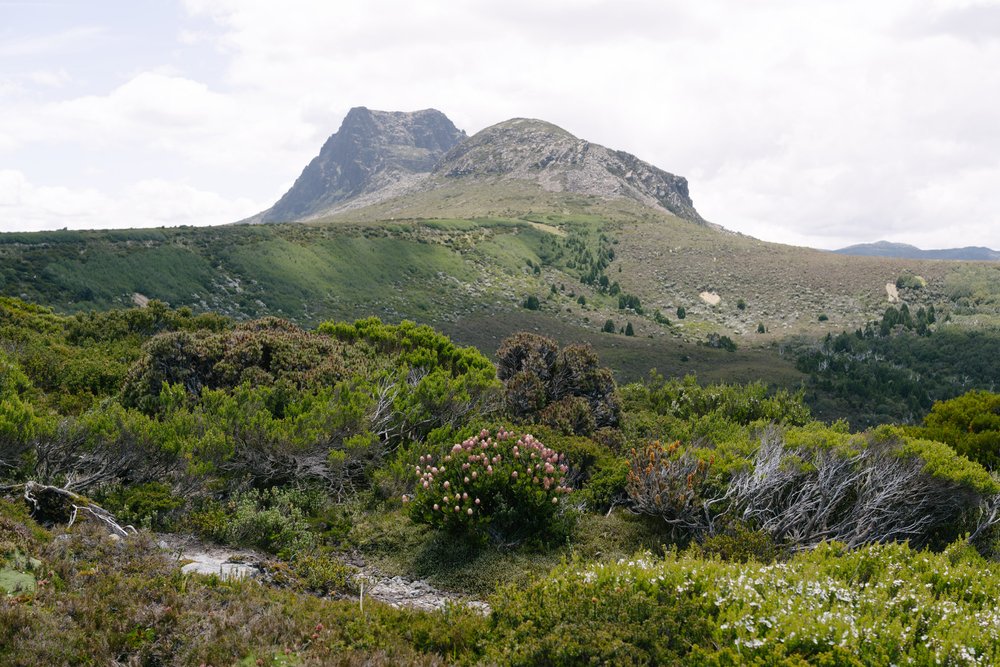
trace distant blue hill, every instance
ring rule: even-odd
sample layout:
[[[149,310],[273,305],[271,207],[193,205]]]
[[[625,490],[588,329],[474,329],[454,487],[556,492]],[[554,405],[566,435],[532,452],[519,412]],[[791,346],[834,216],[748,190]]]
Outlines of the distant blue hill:
[[[883,241],[854,245],[833,251],[840,254],[915,259],[964,260],[1000,261],[1000,252],[984,247],[969,247],[946,249],[923,250],[912,245]]]

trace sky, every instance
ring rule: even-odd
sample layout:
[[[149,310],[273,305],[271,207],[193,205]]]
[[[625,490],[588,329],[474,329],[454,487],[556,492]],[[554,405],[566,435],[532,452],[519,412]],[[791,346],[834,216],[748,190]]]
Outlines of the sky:
[[[434,107],[470,134],[511,117],[539,117],[595,143],[632,153],[662,169],[687,177],[696,208],[708,221],[765,240],[830,249],[883,239],[931,248],[982,245],[1000,249],[1000,0],[698,0],[335,0],[169,0],[0,1],[0,231],[221,224],[236,221],[269,207],[284,193],[352,106],[405,111]]]

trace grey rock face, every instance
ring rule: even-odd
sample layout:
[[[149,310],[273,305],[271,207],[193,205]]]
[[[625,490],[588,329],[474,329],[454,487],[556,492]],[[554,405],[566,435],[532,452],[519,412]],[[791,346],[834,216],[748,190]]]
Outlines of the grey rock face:
[[[428,175],[443,154],[467,136],[442,113],[433,109],[411,112],[386,112],[357,107],[350,110],[338,131],[329,138],[319,153],[303,171],[292,187],[272,208],[260,214],[258,221],[267,222],[299,220],[321,215],[347,200],[383,189],[393,190],[392,185],[415,180],[414,176]]]
[[[516,118],[485,129],[470,138],[440,112],[432,109],[408,113],[373,111],[359,106],[348,113],[337,133],[333,134],[290,189],[273,207],[249,220],[253,223],[306,220],[384,202],[409,193],[431,190],[466,180],[477,182],[510,179],[529,180],[552,192],[570,192],[607,198],[626,197],[697,223],[705,223],[692,204],[685,178],[668,173],[629,154],[585,141],[550,123],[531,119]]]
[[[666,172],[624,151],[615,151],[580,139],[552,124],[532,119],[513,119],[488,128],[465,140],[450,150],[436,167],[435,174],[449,179],[503,177],[536,181],[549,191],[566,191],[605,197],[628,197],[695,222],[704,222],[693,206],[686,179]]]

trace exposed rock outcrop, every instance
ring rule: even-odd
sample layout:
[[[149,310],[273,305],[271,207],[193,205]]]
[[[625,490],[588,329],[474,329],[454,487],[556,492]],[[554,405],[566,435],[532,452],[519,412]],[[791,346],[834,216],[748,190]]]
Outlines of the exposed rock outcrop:
[[[703,222],[690,197],[686,179],[666,172],[624,151],[616,151],[578,138],[556,126],[540,120],[517,118],[489,127],[462,142],[450,150],[435,169],[435,174],[449,179],[495,177],[534,180],[547,190],[573,192],[604,197],[627,197],[695,222]]]
[[[349,111],[337,133],[331,136],[289,191],[273,207],[247,221],[252,222],[277,222],[307,220],[393,200],[405,195],[468,183],[480,184],[510,180],[529,181],[550,192],[569,192],[609,199],[628,198],[697,223],[705,223],[693,206],[686,179],[658,168],[626,152],[613,150],[578,138],[556,126],[540,120],[518,118],[499,123],[469,137],[440,112],[432,109],[408,113],[375,111],[360,106]]]
[[[411,112],[386,112],[357,107],[349,111],[339,130],[326,141],[318,156],[311,161],[288,192],[272,207],[257,216],[253,221],[262,222],[296,221],[317,217],[337,209],[339,204],[368,194],[385,191],[379,199],[405,188],[427,176],[444,154],[466,136],[441,112],[433,109]]]

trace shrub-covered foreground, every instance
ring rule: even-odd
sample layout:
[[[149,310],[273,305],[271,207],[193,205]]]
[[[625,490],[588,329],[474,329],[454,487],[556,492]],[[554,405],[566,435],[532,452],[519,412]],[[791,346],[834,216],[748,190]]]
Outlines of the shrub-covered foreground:
[[[790,665],[995,664],[1000,657],[1000,614],[995,607],[1000,591],[1000,571],[969,547],[956,545],[939,554],[912,550],[904,544],[878,545],[850,551],[834,542],[783,563],[742,565],[673,554],[657,559],[648,554],[626,562],[596,564],[568,563],[528,588],[509,587],[496,595],[490,631],[503,663],[560,665],[581,664]]]
[[[694,379],[651,378],[619,389],[589,349],[522,334],[502,344],[497,365],[424,326],[379,322],[327,323],[310,332],[273,318],[243,323],[156,307],[67,318],[15,300],[0,300],[0,496],[0,551],[0,664],[788,664],[989,663],[998,640],[992,608],[1000,590],[1000,568],[957,540],[965,538],[988,554],[1000,554],[1000,483],[990,472],[995,395],[971,395],[937,408],[921,429],[884,428],[853,434],[846,423],[813,422],[801,396],[755,384],[702,386]],[[27,491],[41,482],[88,497],[140,529],[195,532],[206,539],[261,549],[275,556],[261,581],[231,582],[185,574],[145,536],[110,540],[79,519],[70,529],[41,530],[73,521],[72,504],[42,505]],[[353,578],[358,554],[368,570],[422,578],[442,588],[491,599],[491,616],[457,608],[435,613],[398,611],[358,598],[361,583]],[[646,549],[669,555],[618,562],[619,557]],[[31,518],[23,499],[35,499]]]
[[[672,552],[658,558],[646,553],[626,561],[598,563],[570,561],[529,585],[504,586],[489,600],[494,610],[486,617],[458,605],[441,612],[398,610],[369,600],[324,598],[255,581],[222,581],[217,578],[182,574],[177,563],[142,535],[119,542],[89,528],[83,527],[46,543],[35,542],[41,563],[39,585],[31,592],[0,597],[0,664],[299,664],[724,665],[846,665],[901,664],[988,665],[1000,660],[1000,615],[994,605],[1000,594],[1000,569],[965,545],[954,545],[940,554],[913,550],[904,544],[878,545],[851,550],[832,542],[784,562],[739,564]]]

